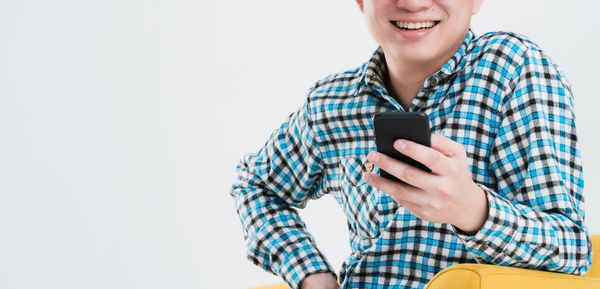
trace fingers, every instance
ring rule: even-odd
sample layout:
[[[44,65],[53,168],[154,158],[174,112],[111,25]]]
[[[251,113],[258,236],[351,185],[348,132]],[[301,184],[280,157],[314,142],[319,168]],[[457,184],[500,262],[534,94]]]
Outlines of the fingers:
[[[418,144],[410,141],[404,140],[398,140],[394,142],[394,148],[403,154],[428,167],[432,172],[437,173],[444,172],[450,164],[448,161],[448,157],[436,150],[423,145]]]
[[[451,158],[457,156],[461,156],[465,155],[465,151],[463,145],[443,136],[442,134],[433,134],[431,137],[431,147],[434,149]]]
[[[426,194],[419,188],[404,184],[394,181],[388,179],[380,176],[374,173],[367,172],[363,176],[368,183],[374,187],[386,193],[392,197],[395,201],[404,206],[405,205],[415,207],[420,206],[416,204],[424,203]]]
[[[374,163],[378,167],[393,175],[403,181],[412,186],[425,189],[430,188],[432,183],[432,179],[435,175],[397,160],[386,155],[372,150],[367,156],[370,162]],[[387,180],[393,183],[398,184],[395,181]]]
[[[395,202],[402,206],[416,216],[422,218],[423,214],[421,213],[425,207],[421,204],[427,204],[431,202],[426,201],[431,198],[429,193],[421,189],[405,184],[398,183],[379,176],[377,174],[368,172],[364,174],[364,178],[374,187],[384,192],[394,199]]]

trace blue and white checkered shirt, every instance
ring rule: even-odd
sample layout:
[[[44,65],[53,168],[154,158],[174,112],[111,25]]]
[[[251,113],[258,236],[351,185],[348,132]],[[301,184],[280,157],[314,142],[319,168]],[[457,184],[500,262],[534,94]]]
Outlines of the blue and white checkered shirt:
[[[238,176],[231,189],[242,224],[250,261],[280,276],[294,289],[308,274],[333,270],[315,244],[295,209],[304,207],[307,201],[329,194],[334,196],[347,218],[352,253],[343,263],[339,277],[343,288],[423,288],[434,275],[446,267],[459,263],[487,263],[584,275],[591,263],[591,247],[584,219],[582,190],[583,186],[581,159],[577,144],[573,98],[570,87],[563,74],[535,44],[520,35],[502,32],[484,34],[476,39],[470,30],[461,47],[439,71],[427,78],[408,110],[425,112],[429,117],[432,130],[465,145],[473,180],[486,191],[489,204],[489,215],[483,227],[473,236],[463,235],[450,224],[437,224],[418,219],[383,192],[372,187],[362,179],[368,151],[376,150],[372,119],[375,113],[404,110],[388,93],[383,80],[387,70],[382,50],[378,49],[369,61],[355,69],[331,75],[317,82],[310,90],[305,102],[270,137],[258,153],[246,155],[237,168]]]

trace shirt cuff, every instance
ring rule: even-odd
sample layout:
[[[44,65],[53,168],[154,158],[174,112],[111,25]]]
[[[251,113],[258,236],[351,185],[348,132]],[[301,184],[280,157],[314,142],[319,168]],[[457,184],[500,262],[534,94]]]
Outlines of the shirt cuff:
[[[517,209],[513,206],[511,202],[499,196],[497,193],[482,185],[478,185],[486,192],[489,206],[488,216],[484,224],[480,230],[473,235],[466,235],[456,227],[452,226],[454,233],[462,242],[479,263],[496,263],[495,261],[500,260],[504,249],[512,242],[514,237],[518,232],[518,225],[519,215]]]
[[[281,263],[279,275],[282,277],[289,287],[293,289],[300,288],[300,284],[308,275],[321,272],[330,272],[337,280],[337,277],[333,270],[323,255],[313,246],[305,246],[286,254]]]

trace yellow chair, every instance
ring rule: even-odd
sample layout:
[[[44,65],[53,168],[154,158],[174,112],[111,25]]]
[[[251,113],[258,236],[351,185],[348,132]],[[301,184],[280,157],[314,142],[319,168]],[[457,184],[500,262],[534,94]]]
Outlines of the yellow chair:
[[[520,288],[537,289],[561,289],[600,288],[600,235],[591,235],[593,251],[599,253],[593,255],[592,265],[586,276],[578,276],[527,269],[514,268],[510,267],[494,265],[470,264],[460,264],[451,266],[445,269],[434,276],[424,289],[503,289],[507,288],[512,289]],[[285,283],[280,283],[266,286],[254,287],[250,289],[290,289]]]

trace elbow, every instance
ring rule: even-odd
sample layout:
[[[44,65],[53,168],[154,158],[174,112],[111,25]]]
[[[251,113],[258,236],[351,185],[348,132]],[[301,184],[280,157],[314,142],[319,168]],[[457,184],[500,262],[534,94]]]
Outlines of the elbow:
[[[577,245],[576,248],[581,249],[574,252],[574,256],[573,261],[575,266],[574,270],[572,274],[581,276],[585,275],[590,271],[592,263],[593,255],[593,248],[592,239],[587,236],[581,241],[581,245]],[[600,236],[595,239],[596,243],[600,242]],[[595,245],[600,246],[600,243]]]
[[[590,238],[585,233],[585,237],[568,240],[569,244],[563,245],[563,248],[569,248],[569,251],[559,252],[559,262],[551,262],[557,265],[553,271],[557,271],[568,274],[583,276],[587,274],[591,267],[592,261],[592,243]],[[596,242],[600,242],[600,238],[598,238]]]

